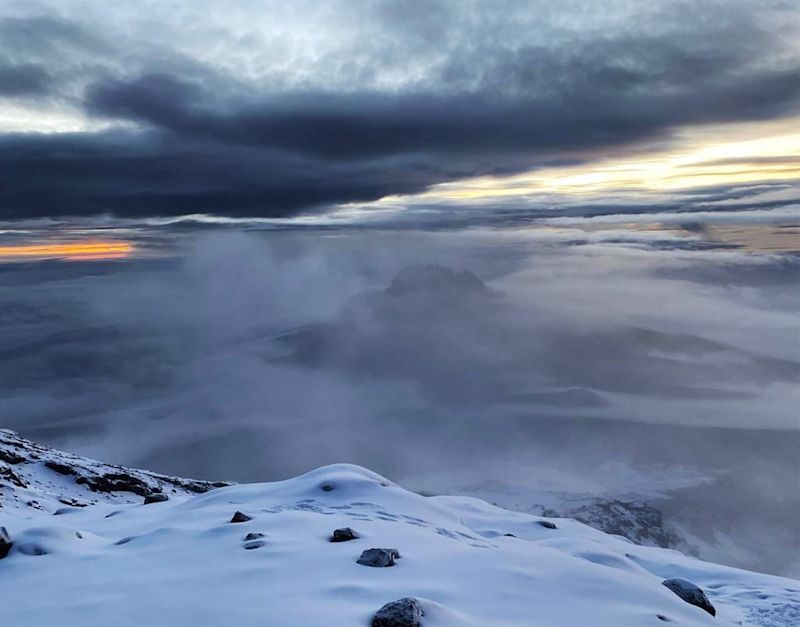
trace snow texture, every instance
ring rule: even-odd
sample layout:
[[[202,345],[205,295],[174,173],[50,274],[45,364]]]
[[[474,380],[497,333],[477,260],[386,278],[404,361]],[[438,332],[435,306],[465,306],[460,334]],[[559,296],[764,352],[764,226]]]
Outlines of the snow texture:
[[[369,627],[387,603],[413,598],[423,627],[586,627],[636,627],[669,623],[684,626],[795,625],[800,615],[800,582],[707,563],[667,549],[640,546],[566,518],[548,521],[538,516],[508,511],[470,497],[426,497],[410,492],[365,468],[343,464],[324,467],[287,481],[221,487],[105,465],[35,446],[8,432],[0,432],[6,451],[19,451],[24,460],[2,462],[25,487],[3,474],[0,523],[10,533],[11,551],[0,562],[0,588],[4,591],[3,624],[18,627],[142,627],[213,627],[236,625]],[[143,496],[134,492],[95,492],[77,477],[112,473],[136,478],[169,494],[169,500],[145,505]],[[718,611],[716,617],[682,599],[661,583],[670,578],[682,578],[702,589]],[[369,568],[356,563],[362,552],[374,547],[394,547],[403,555],[392,568]],[[329,542],[334,530],[350,526],[359,537],[347,542]],[[44,462],[63,463],[76,472],[63,474]],[[236,510],[252,518],[239,524],[229,524]]]

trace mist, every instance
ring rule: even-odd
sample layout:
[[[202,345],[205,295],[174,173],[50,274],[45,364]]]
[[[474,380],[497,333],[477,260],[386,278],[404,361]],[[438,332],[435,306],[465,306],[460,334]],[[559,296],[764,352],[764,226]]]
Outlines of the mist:
[[[800,574],[799,549],[800,393],[798,257],[707,249],[686,235],[627,230],[582,235],[558,229],[472,229],[440,232],[361,230],[163,230],[157,235],[168,254],[119,262],[13,264],[0,267],[0,385],[5,425],[35,439],[107,461],[199,478],[262,481],[284,478],[327,463],[346,461],[364,465],[420,491],[477,494],[503,504],[529,507],[548,494],[595,494],[651,501],[709,545],[701,556],[784,574]],[[736,552],[712,541],[719,530],[737,541]]]

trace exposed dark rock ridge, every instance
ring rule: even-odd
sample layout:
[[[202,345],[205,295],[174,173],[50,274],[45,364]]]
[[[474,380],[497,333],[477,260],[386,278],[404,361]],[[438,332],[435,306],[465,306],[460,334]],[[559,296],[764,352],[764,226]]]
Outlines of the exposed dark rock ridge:
[[[170,476],[103,463],[56,450],[30,441],[9,430],[0,429],[0,493],[3,497],[0,506],[41,509],[55,511],[63,504],[78,507],[99,501],[128,502],[141,502],[138,497],[144,497],[152,502],[165,498],[170,494],[199,494],[231,483],[203,481]],[[36,498],[32,499],[25,494],[26,489],[36,491]]]

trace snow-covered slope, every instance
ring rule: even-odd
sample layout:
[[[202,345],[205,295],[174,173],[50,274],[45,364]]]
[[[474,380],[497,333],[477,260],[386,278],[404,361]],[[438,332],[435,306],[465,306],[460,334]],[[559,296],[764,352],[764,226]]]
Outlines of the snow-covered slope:
[[[173,495],[202,493],[214,488],[226,486],[229,482],[208,482],[169,476],[99,462],[47,447],[30,441],[9,430],[0,429],[0,509],[39,510],[48,513],[57,513],[66,506],[81,507],[100,502],[139,503],[148,495],[157,494]]]
[[[144,504],[141,494],[87,492],[86,484],[44,466],[43,460],[58,455],[41,448],[38,461],[4,461],[28,486],[4,487],[0,524],[8,529],[13,546],[0,564],[0,588],[3,592],[2,624],[17,627],[117,627],[151,625],[157,627],[252,625],[277,627],[368,626],[383,604],[405,597],[416,599],[423,612],[422,627],[469,626],[569,626],[724,625],[747,624],[786,626],[800,622],[800,582],[701,562],[670,550],[640,546],[569,519],[549,519],[507,511],[469,497],[424,497],[408,491],[366,469],[350,465],[327,466],[288,481],[222,487],[199,494],[180,485],[212,486],[112,467],[170,493],[167,501]],[[661,583],[672,576],[687,579],[704,589],[717,611],[716,616],[687,603]],[[362,552],[373,547],[399,550],[395,566],[380,568],[357,563]],[[105,466],[69,456],[75,471],[108,474]],[[329,542],[333,530],[350,526],[359,537],[345,542]],[[84,507],[49,507],[63,497],[94,501]],[[22,495],[49,506],[18,506]],[[237,510],[245,522],[230,522]]]

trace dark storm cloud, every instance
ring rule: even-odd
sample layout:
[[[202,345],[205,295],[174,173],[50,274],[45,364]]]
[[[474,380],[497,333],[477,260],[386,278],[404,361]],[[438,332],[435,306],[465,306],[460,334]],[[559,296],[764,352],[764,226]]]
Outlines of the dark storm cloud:
[[[391,193],[420,191],[430,182],[443,179],[442,169],[433,164],[409,162],[403,159],[375,161],[358,165],[326,163],[275,150],[233,145],[226,146],[149,132],[141,133],[112,132],[95,135],[13,136],[0,139],[0,216],[5,218],[112,213],[125,216],[166,215],[197,213],[280,216],[292,214],[299,209],[347,200],[371,200]]]
[[[143,44],[140,56],[116,50],[103,36],[65,18],[5,20],[0,27],[20,40],[18,56],[40,59],[49,55],[55,68],[66,68],[63,59],[83,59],[75,77],[56,77],[83,96],[69,95],[90,119],[125,124],[138,130],[125,133],[115,130],[47,138],[24,135],[0,138],[0,160],[3,164],[0,216],[7,218],[69,214],[172,215],[203,212],[233,215],[286,216],[306,209],[420,191],[433,184],[473,175],[513,173],[559,159],[586,158],[633,142],[663,138],[675,127],[701,123],[767,119],[794,112],[800,98],[797,52],[786,44],[786,28],[776,26],[775,5],[756,12],[742,3],[648,10],[638,23],[609,27],[608,31],[555,28],[553,14],[537,22],[534,9],[518,2],[496,7],[443,2],[434,6],[378,4],[368,10],[368,25],[347,59],[320,60],[319,75],[293,85],[253,79],[228,67],[213,67],[163,43],[157,51]],[[370,79],[395,69],[399,59],[428,68],[421,78],[391,87],[377,87]],[[42,88],[31,76],[8,81],[6,91]],[[325,62],[353,82],[331,85],[325,82]],[[554,32],[552,44],[536,36],[535,25]]]
[[[0,97],[7,96],[27,96],[33,94],[40,94],[46,91],[49,83],[47,72],[42,68],[31,64],[13,65],[5,65],[0,59]]]

